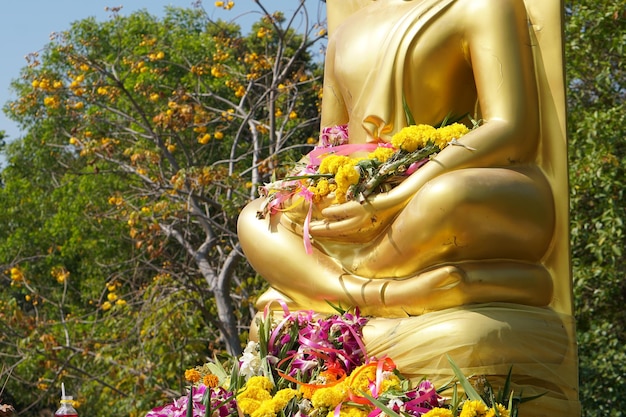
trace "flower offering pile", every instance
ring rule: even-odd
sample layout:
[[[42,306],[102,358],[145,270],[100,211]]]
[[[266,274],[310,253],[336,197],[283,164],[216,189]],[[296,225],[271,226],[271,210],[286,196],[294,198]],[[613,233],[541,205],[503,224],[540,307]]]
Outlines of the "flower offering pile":
[[[230,373],[216,361],[187,371],[184,376],[190,383],[189,394],[167,405],[153,409],[146,417],[277,417],[374,417],[387,416],[459,417],[515,416],[515,408],[512,396],[498,396],[501,401],[509,401],[508,407],[503,406],[491,392],[481,397],[451,361],[460,382],[436,389],[426,378],[414,384],[402,375],[391,358],[376,358],[368,356],[362,340],[362,331],[368,320],[357,311],[344,311],[328,317],[320,317],[311,311],[289,312],[284,306],[281,318],[274,317],[266,308],[263,320],[258,323],[259,342],[249,342],[242,356],[236,360]],[[449,399],[441,396],[443,390],[452,390],[453,394]],[[457,395],[456,385],[460,383],[466,396]]]
[[[301,164],[294,169],[293,174],[282,180],[267,184],[260,188],[260,194],[266,198],[266,203],[259,213],[259,217],[290,209],[299,202],[317,203],[331,195],[333,204],[338,204],[353,200],[362,201],[372,194],[388,191],[427,162],[430,158],[449,145],[458,145],[458,139],[470,131],[464,124],[454,123],[438,128],[423,124],[407,126],[393,136],[390,143],[383,142],[360,144],[350,144],[347,126],[343,125],[324,129],[320,136],[320,145],[307,155],[306,165]]]
[[[308,234],[308,226],[314,214],[329,204],[340,204],[349,201],[364,202],[370,195],[390,190],[426,163],[431,158],[447,146],[457,145],[472,149],[459,143],[458,139],[469,132],[469,128],[462,123],[454,123],[437,128],[423,124],[407,126],[393,136],[390,143],[382,142],[358,144],[349,143],[348,127],[344,125],[323,129],[320,138],[320,145],[311,152],[292,170],[292,174],[281,180],[266,184],[259,188],[259,194],[266,199],[257,214],[258,219],[281,212],[290,212],[305,203],[307,212],[303,222],[305,251],[312,254],[312,248]]]

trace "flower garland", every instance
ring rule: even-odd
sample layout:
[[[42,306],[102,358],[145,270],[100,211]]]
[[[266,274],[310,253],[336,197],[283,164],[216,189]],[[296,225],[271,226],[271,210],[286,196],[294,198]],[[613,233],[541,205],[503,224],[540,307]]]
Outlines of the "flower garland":
[[[320,145],[307,155],[308,163],[296,167],[293,174],[282,180],[266,184],[259,188],[259,194],[266,199],[256,216],[261,218],[281,212],[292,210],[305,202],[308,206],[308,211],[303,225],[304,231],[303,235],[305,250],[310,254],[312,250],[308,229],[313,213],[313,206],[319,204],[325,199],[330,198],[333,204],[339,204],[354,200],[362,202],[372,194],[388,191],[422,166],[432,157],[449,145],[461,145],[457,140],[470,131],[464,124],[453,123],[437,128],[426,124],[412,125],[404,128],[393,136],[390,143],[383,142],[360,144],[350,144],[347,126],[343,125],[323,129],[320,138]]]
[[[212,362],[185,372],[185,377],[191,384],[188,395],[149,412],[146,417],[380,417],[510,417],[516,415],[516,405],[519,400],[506,390],[497,397],[490,388],[480,396],[451,360],[451,364],[460,382],[437,389],[427,378],[414,385],[402,375],[391,358],[368,357],[362,339],[362,331],[368,320],[357,311],[343,311],[329,317],[320,317],[311,311],[290,312],[283,306],[283,317],[277,320],[267,308],[259,324],[259,342],[249,342],[242,356],[235,363],[229,374],[219,362]],[[457,384],[462,386],[468,398],[458,399]],[[455,393],[451,398],[445,398],[440,394],[451,387]],[[508,400],[508,407],[502,404]]]

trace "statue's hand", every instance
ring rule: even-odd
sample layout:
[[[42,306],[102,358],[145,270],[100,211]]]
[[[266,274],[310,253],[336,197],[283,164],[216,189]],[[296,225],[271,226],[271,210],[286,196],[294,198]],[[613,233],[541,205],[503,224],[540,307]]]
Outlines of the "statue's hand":
[[[377,234],[381,227],[385,227],[389,225],[397,213],[402,207],[395,203],[395,199],[389,197],[388,193],[383,193],[375,196],[361,203],[355,201],[329,206],[321,211],[323,218],[315,221],[311,222],[309,232],[315,238],[327,238],[352,236]]]

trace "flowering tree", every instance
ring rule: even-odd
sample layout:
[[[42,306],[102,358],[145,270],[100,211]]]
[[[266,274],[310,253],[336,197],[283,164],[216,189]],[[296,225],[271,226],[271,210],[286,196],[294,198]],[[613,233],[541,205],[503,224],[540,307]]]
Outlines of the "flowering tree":
[[[55,35],[41,54],[30,55],[21,79],[13,83],[19,98],[7,106],[9,114],[21,124],[26,136],[10,145],[0,200],[7,209],[0,218],[5,243],[0,249],[1,283],[11,290],[2,298],[4,318],[13,338],[2,337],[2,350],[27,359],[13,361],[14,369],[33,374],[38,362],[47,364],[39,380],[29,382],[56,397],[57,380],[70,375],[78,380],[86,377],[114,397],[126,394],[136,398],[144,382],[165,387],[180,374],[176,369],[200,351],[207,355],[224,350],[238,355],[254,310],[250,301],[261,285],[240,254],[235,225],[239,208],[255,195],[256,186],[281,172],[279,161],[299,158],[316,136],[321,69],[312,57],[313,48],[325,35],[320,24],[312,24],[303,2],[291,5],[289,11],[272,13],[259,4],[259,19],[248,36],[242,36],[237,25],[212,21],[202,9],[168,9],[161,20],[143,11],[124,17],[114,8],[111,19],[101,24],[90,18],[73,24],[69,31]],[[94,389],[83,382],[80,390],[85,394]],[[117,358],[123,344],[129,356]],[[232,1],[215,5],[231,10]],[[19,347],[15,338],[27,341]]]

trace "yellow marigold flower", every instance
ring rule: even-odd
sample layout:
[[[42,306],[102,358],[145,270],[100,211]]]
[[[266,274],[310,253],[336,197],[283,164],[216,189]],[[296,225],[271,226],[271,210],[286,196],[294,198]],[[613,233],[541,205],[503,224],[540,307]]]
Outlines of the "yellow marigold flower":
[[[294,389],[289,388],[285,388],[277,392],[271,401],[274,403],[275,411],[279,411],[285,407],[289,401],[297,395],[298,391]]]
[[[267,377],[263,376],[252,376],[248,381],[245,386],[247,388],[251,387],[253,388],[257,388],[261,390],[269,391],[273,388],[273,384]]]
[[[315,391],[311,399],[312,404],[314,408],[329,408],[333,409],[339,404],[347,400],[348,396],[344,383],[340,383],[331,387],[321,388]]]
[[[401,387],[400,379],[394,374],[390,373],[387,375],[385,375],[385,379],[382,382],[381,392],[385,392],[396,389],[399,390]]]
[[[102,305],[102,309],[105,311],[110,310],[112,306],[110,302],[109,301],[105,301]]]
[[[275,112],[275,116],[278,117],[282,116],[283,114],[283,113],[281,109],[277,109]]]
[[[351,164],[353,159],[347,156],[331,154],[327,156],[322,160],[320,164],[319,171],[322,174],[331,174],[336,175],[340,167],[346,164]]]
[[[340,417],[367,417],[371,411],[360,408],[352,406],[343,406],[340,411]],[[334,409],[327,415],[330,417],[334,417]]]
[[[251,414],[260,407],[261,403],[262,402],[251,398],[241,398],[237,395],[237,405],[241,410],[243,413],[247,414]]]
[[[296,112],[295,111],[291,111],[289,115],[289,119],[292,120],[296,119],[298,116]]]
[[[204,376],[203,380],[203,384],[208,387],[213,388],[217,387],[219,384],[219,379],[216,375],[212,374],[208,374]]]
[[[276,417],[277,411],[276,413],[274,405],[271,400],[267,400],[260,403],[257,409],[253,411],[250,415],[252,417]]]
[[[224,136],[223,132],[219,131],[215,132],[214,135],[215,139],[220,140],[224,138]]]
[[[358,395],[361,395],[361,393],[370,393],[369,386],[371,382],[376,380],[376,374],[377,368],[375,365],[367,364],[356,368],[350,375],[347,379],[347,384],[352,392]]]
[[[440,149],[443,149],[448,143],[454,139],[458,139],[469,132],[469,128],[463,124],[459,123],[454,123],[437,129],[438,133],[438,137],[435,142]]]
[[[123,299],[119,299],[114,303],[119,306],[123,306],[127,304],[125,300]]]
[[[369,154],[367,158],[370,159],[376,159],[380,162],[383,163],[387,161],[395,152],[396,151],[392,148],[382,147],[378,147],[377,149]]]
[[[107,295],[107,297],[108,301],[113,302],[118,299],[118,296],[114,293],[112,292]]]
[[[321,201],[323,197],[325,197],[332,192],[328,179],[322,178],[324,179],[319,180],[317,184],[309,187],[309,191],[313,193],[313,201],[317,203]]]
[[[488,410],[487,406],[483,402],[479,400],[469,400],[464,403],[460,416],[461,417],[486,417]]]
[[[246,383],[244,387],[237,396],[237,403],[245,414],[251,414],[258,409],[263,401],[271,400],[271,396],[270,391],[273,386],[272,382],[266,377],[262,376],[252,376]]]
[[[429,141],[436,142],[438,137],[438,131],[433,126],[422,124],[418,125],[412,125],[402,129],[392,137],[391,142],[394,147],[408,152],[412,152],[420,148],[423,148]]]
[[[355,185],[359,182],[360,178],[360,174],[355,167],[356,163],[356,160],[352,160],[354,161],[354,165],[345,165],[341,167],[335,176],[335,179],[337,187],[337,192],[335,200],[336,203],[342,203],[346,201],[345,197],[351,185]]]
[[[496,407],[497,409],[500,417],[510,417],[510,414],[507,408],[500,404],[496,404],[495,408],[492,407],[488,412],[485,417],[494,417],[496,416],[495,409]]]
[[[149,100],[153,102],[158,101],[160,97],[158,93],[153,93],[149,96]]]
[[[422,415],[422,417],[453,417],[453,414],[451,410],[443,408],[435,408]]]
[[[195,369],[190,369],[186,370],[184,375],[186,380],[192,383],[196,383],[201,379],[201,375],[199,371]]]

